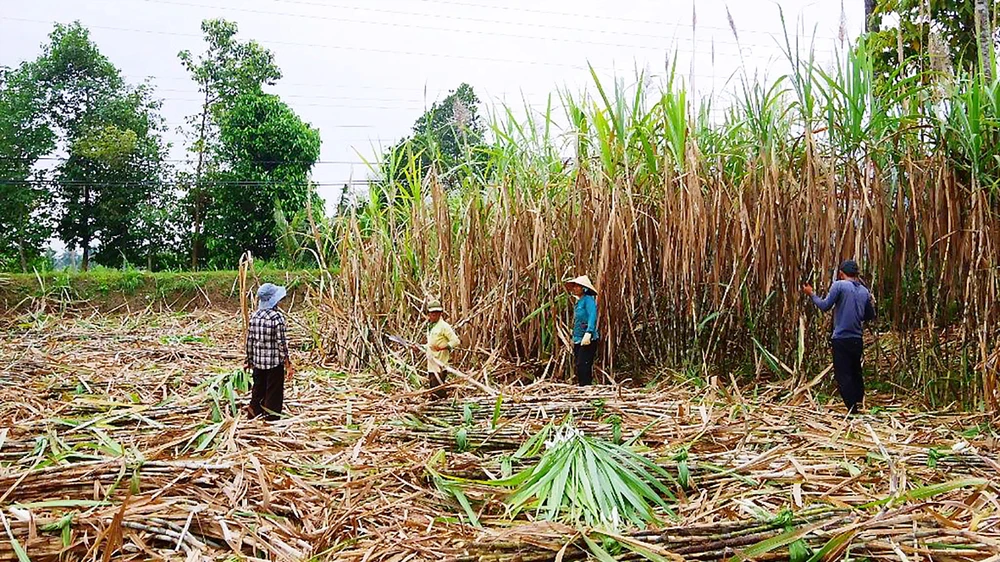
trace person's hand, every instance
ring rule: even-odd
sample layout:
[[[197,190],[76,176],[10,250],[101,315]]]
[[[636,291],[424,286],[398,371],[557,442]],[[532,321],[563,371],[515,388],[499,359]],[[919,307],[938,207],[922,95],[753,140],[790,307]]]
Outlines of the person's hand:
[[[292,378],[296,371],[295,367],[293,366],[291,362],[286,360],[285,367],[286,374],[285,372],[286,381],[291,381]]]
[[[587,346],[591,345],[592,341],[592,334],[588,332],[589,333],[585,333],[581,340],[581,345],[583,346]]]
[[[806,295],[810,297],[814,295],[814,290],[812,286],[807,283],[802,286],[802,290]]]
[[[252,370],[252,367],[248,358],[244,362],[243,366],[243,370],[248,371]]]

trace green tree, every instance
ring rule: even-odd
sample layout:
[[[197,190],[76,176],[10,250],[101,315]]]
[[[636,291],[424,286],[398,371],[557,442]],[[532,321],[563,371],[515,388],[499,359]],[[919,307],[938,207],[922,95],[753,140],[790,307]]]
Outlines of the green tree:
[[[196,59],[188,49],[179,53],[182,64],[198,85],[204,99],[199,113],[188,118],[194,130],[190,150],[195,155],[196,165],[187,199],[191,226],[191,267],[195,269],[204,258],[203,229],[211,202],[211,190],[203,180],[218,167],[213,157],[218,139],[217,119],[236,98],[247,93],[260,93],[263,85],[271,85],[281,78],[281,72],[274,62],[273,54],[254,41],[241,42],[236,39],[238,24],[220,19],[203,20],[201,27],[207,47]]]
[[[33,181],[38,174],[35,170],[36,162],[55,147],[55,136],[45,119],[42,109],[42,95],[33,79],[30,66],[24,63],[16,70],[0,68],[0,201],[4,201],[0,208],[0,267],[9,267],[15,260],[22,271],[27,271],[30,262],[42,255],[45,242],[51,234],[51,225],[46,215],[48,192],[42,185]]]
[[[485,130],[479,112],[480,101],[470,85],[464,83],[439,102],[434,102],[429,110],[416,120],[412,128],[412,134],[389,149],[383,157],[380,166],[382,178],[392,180],[397,191],[401,189],[407,191],[406,186],[421,180],[433,169],[446,187],[453,188],[461,184],[463,178],[480,171],[482,165]]]
[[[81,248],[83,270],[88,269],[94,244],[100,261],[108,265],[119,265],[125,261],[135,262],[144,257],[136,254],[145,235],[137,226],[137,214],[162,187],[165,147],[161,139],[163,125],[158,102],[153,99],[147,86],[132,87],[125,83],[119,71],[90,39],[88,30],[77,22],[67,26],[57,24],[39,58],[31,65],[33,77],[43,94],[43,105],[51,125],[58,132],[59,146],[69,156],[57,168],[54,194],[58,205],[58,234],[69,248]]]
[[[990,43],[996,43],[998,36],[989,24],[991,13],[995,11],[998,2],[991,0],[876,0],[866,24],[869,34],[869,45],[876,58],[876,70],[883,79],[893,76],[912,76],[923,75],[930,79],[926,71],[943,70],[948,66],[964,70],[979,69],[981,59],[986,63],[985,72],[990,76],[993,62],[990,56],[981,57],[982,49],[990,50]],[[977,18],[977,6],[982,19]],[[980,25],[980,21],[986,22],[986,26]]]
[[[232,267],[243,252],[249,250],[257,257],[269,259],[275,255],[277,230],[274,211],[277,204],[287,214],[292,215],[305,208],[310,191],[309,174],[320,155],[320,133],[305,123],[276,95],[248,92],[237,97],[218,115],[219,139],[216,156],[220,167],[207,178],[213,185],[211,210],[208,214],[205,227],[212,265]]]

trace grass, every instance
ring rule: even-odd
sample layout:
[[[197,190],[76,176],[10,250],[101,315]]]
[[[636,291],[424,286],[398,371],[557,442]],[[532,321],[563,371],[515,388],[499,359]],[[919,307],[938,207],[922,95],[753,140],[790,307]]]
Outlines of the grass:
[[[238,305],[238,297],[235,293],[237,271],[171,272],[149,272],[132,269],[122,270],[96,268],[88,272],[52,271],[29,274],[5,274],[5,283],[0,284],[0,300],[9,309],[47,302],[58,308],[87,306],[102,308],[113,308],[126,302],[145,307],[152,302],[183,304],[195,298],[202,304],[215,300]],[[292,271],[263,269],[256,272],[256,283],[270,282],[285,285],[293,295],[315,285],[320,273],[314,270]]]

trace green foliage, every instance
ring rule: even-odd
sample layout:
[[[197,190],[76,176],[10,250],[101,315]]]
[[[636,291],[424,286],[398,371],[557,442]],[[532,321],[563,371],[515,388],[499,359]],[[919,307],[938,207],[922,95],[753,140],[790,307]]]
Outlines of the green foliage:
[[[151,205],[157,194],[163,191],[165,145],[161,139],[164,126],[159,113],[160,103],[152,99],[149,86],[132,87],[124,82],[118,70],[90,39],[88,30],[78,23],[66,26],[57,24],[40,56],[26,67],[41,92],[43,109],[50,127],[58,133],[58,146],[70,155],[56,170],[53,196],[59,205],[58,235],[69,248],[82,248],[84,269],[88,268],[93,246],[100,263],[115,265],[143,260],[151,250],[146,234],[157,230],[136,228],[142,210]]]
[[[27,272],[30,264],[42,255],[43,245],[52,232],[47,210],[48,191],[28,180],[37,175],[33,169],[39,158],[54,148],[55,136],[49,124],[44,118],[42,93],[33,79],[31,67],[26,63],[13,70],[0,67],[0,201],[4,202],[0,209],[0,269],[12,269],[15,264],[23,272]]]
[[[213,264],[233,266],[237,263],[241,254],[248,250],[258,257],[270,260],[276,253],[275,238],[277,227],[274,214],[274,207],[279,204],[283,211],[297,212],[305,208],[310,191],[308,175],[319,156],[320,141],[319,132],[305,123],[279,97],[268,94],[240,94],[218,117],[220,140],[216,156],[227,163],[226,171],[213,172],[212,212],[205,225]]]
[[[382,194],[382,201],[418,196],[420,182],[433,170],[437,175],[439,181],[449,188],[456,188],[466,179],[479,177],[483,172],[486,161],[484,150],[485,128],[479,114],[479,99],[470,85],[463,83],[441,101],[435,103],[413,124],[411,136],[400,141],[384,154],[379,169],[383,178],[391,180],[390,185],[382,186],[389,191],[401,191],[395,198],[388,192]]]
[[[643,526],[660,522],[655,508],[671,513],[665,498],[674,499],[673,493],[663,484],[674,480],[662,468],[625,447],[584,435],[573,426],[571,420],[553,430],[550,425],[525,445],[534,450],[538,441],[550,435],[538,463],[506,479],[491,481],[491,485],[514,488],[506,502],[513,514],[533,508],[537,517],[616,530],[630,524]]]
[[[254,41],[237,41],[238,28],[237,23],[219,19],[203,20],[201,27],[206,45],[205,51],[196,58],[187,50],[180,52],[179,58],[205,98],[198,113],[189,117],[189,148],[197,162],[185,200],[187,219],[191,226],[191,265],[196,267],[205,261],[206,240],[203,231],[206,221],[212,213],[213,195],[211,185],[206,180],[228,168],[230,163],[218,154],[220,140],[219,119],[242,95],[262,95],[262,86],[274,84],[282,75],[274,60],[273,54]],[[270,215],[270,202],[260,213]]]
[[[890,79],[893,75],[912,76],[931,71],[946,72],[952,69],[969,71],[978,68],[980,64],[973,0],[878,0],[873,14],[876,30],[870,33],[868,37],[875,62],[876,74],[882,79]],[[941,52],[934,52],[932,34],[936,35],[942,43]],[[988,1],[991,17],[997,6],[997,1]],[[900,64],[899,50],[902,43],[903,64]],[[994,29],[994,44],[998,36]],[[892,22],[891,27],[883,25]]]

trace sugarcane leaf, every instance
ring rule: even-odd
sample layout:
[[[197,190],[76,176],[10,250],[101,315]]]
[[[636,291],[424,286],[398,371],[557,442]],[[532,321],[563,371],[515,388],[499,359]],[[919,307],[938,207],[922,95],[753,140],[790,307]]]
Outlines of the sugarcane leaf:
[[[800,527],[786,531],[778,535],[759,542],[737,553],[733,560],[739,561],[750,560],[777,549],[787,546],[796,541],[802,538],[811,532],[823,526],[826,523],[821,523],[812,525]]]

